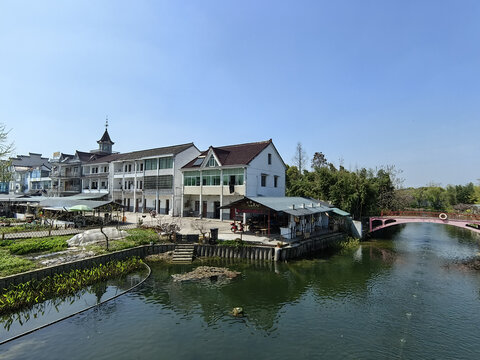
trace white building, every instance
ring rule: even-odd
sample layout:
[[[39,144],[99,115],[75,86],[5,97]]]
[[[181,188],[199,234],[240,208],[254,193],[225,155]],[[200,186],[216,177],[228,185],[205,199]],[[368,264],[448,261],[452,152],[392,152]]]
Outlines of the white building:
[[[94,168],[85,164],[97,162],[104,158],[112,155],[112,146],[114,143],[110,138],[107,128],[109,123],[107,121],[105,131],[101,139],[97,141],[99,148],[88,152],[76,151],[74,156],[57,152],[50,161],[52,168],[51,176],[52,180],[52,187],[50,194],[54,196],[69,196],[84,192],[99,192],[104,195],[108,194],[108,177],[109,173],[108,169],[101,167]],[[106,161],[101,164],[107,164]],[[103,192],[98,190],[104,190]]]
[[[196,157],[200,152],[193,143],[178,145],[111,155],[87,162],[83,167],[84,182],[84,192],[95,193],[110,193],[112,200],[125,206],[127,211],[142,212],[154,210],[158,213],[176,216],[180,215],[181,205],[182,175],[180,169],[192,159]]]
[[[220,207],[241,199],[245,196],[249,197],[264,196],[274,197],[285,196],[285,165],[271,139],[267,141],[218,147],[211,147],[200,154],[182,168],[183,176],[183,186],[182,215],[187,216],[199,216],[211,218],[230,219],[235,217],[234,209],[228,210],[219,210]]]
[[[51,167],[48,162],[48,158],[43,158],[41,154],[35,153],[29,153],[29,155],[19,155],[16,157],[10,159],[11,163],[10,170],[12,173],[12,179],[9,186],[10,190],[16,193],[34,193],[40,191],[47,191],[51,186],[51,180],[50,175]]]

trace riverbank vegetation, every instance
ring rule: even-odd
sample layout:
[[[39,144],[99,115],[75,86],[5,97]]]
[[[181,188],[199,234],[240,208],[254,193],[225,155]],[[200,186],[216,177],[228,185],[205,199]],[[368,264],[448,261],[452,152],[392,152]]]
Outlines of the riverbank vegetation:
[[[255,246],[257,245],[253,244],[243,241],[239,238],[236,239],[232,240],[218,240],[218,245],[221,246],[226,246],[238,248],[242,247]]]
[[[475,209],[470,205],[477,203],[480,199],[480,186],[476,186],[471,182],[465,185],[448,185],[445,187],[433,184],[424,187],[400,189],[396,191],[396,197],[403,208],[419,208],[440,211],[472,211]]]
[[[287,166],[286,173],[286,195],[308,197],[324,200],[352,214],[353,218],[358,220],[365,216],[378,215],[384,210],[398,210],[417,209],[437,211],[448,211],[469,212],[480,211],[480,210],[471,205],[480,202],[480,186],[475,186],[472,182],[465,185],[448,185],[444,187],[434,184],[417,188],[403,188],[402,171],[392,166],[385,166],[374,169],[363,168],[354,170],[346,170],[341,164],[338,168],[328,162],[324,154],[316,152],[311,163],[311,170],[306,170],[305,154],[295,157],[295,166]],[[298,162],[298,158],[304,159]]]
[[[395,170],[394,168],[389,168],[374,170],[361,169],[356,171],[349,171],[341,166],[337,169],[333,164],[324,164],[320,166],[315,166],[312,171],[304,170],[302,174],[298,170],[296,166],[287,166],[286,175],[286,192],[287,196],[295,196],[310,197],[327,201],[344,210],[352,214],[355,219],[359,219],[363,216],[378,213],[384,209],[391,209],[395,207],[395,187],[392,179],[392,175]]]
[[[12,285],[2,291],[0,298],[0,314],[2,314],[21,309],[54,297],[71,295],[85,287],[101,281],[116,277],[123,276],[141,267],[143,263],[139,258],[131,258],[123,261],[111,261],[104,265],[100,265],[87,269],[76,269],[69,272],[47,277],[41,280],[33,280],[17,285]]]
[[[360,243],[360,240],[356,238],[351,237],[347,237],[344,241],[340,242],[338,245],[339,250],[344,251],[350,251],[355,250],[359,247]]]

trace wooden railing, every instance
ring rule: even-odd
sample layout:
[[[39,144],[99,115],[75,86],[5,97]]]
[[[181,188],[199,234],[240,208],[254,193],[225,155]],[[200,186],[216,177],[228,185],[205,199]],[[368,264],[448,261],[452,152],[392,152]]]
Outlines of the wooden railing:
[[[451,213],[445,212],[421,211],[382,211],[380,216],[395,217],[414,217],[419,218],[417,217],[432,218],[444,218],[444,215],[440,216],[441,214],[445,214],[447,217],[447,219],[454,220],[480,220],[480,214]]]

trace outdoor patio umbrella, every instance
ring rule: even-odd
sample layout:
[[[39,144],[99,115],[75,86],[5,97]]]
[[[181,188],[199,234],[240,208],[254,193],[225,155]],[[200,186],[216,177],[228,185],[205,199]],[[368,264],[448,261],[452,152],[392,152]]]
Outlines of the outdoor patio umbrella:
[[[93,209],[86,205],[81,204],[73,206],[68,209],[70,211],[93,211]]]

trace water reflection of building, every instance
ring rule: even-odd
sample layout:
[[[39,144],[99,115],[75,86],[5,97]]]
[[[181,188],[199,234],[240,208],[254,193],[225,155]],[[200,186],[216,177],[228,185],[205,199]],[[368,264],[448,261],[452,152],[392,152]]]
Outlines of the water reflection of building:
[[[219,322],[232,320],[229,313],[234,307],[241,306],[245,312],[245,321],[266,332],[275,331],[277,322],[286,304],[291,304],[299,301],[309,293],[326,301],[334,301],[349,296],[357,298],[368,295],[370,281],[391,265],[375,258],[370,259],[368,251],[366,251],[361,262],[353,261],[353,252],[339,256],[330,257],[329,261],[313,260],[304,260],[287,263],[253,262],[224,259],[209,262],[208,265],[225,267],[241,272],[241,276],[226,285],[208,281],[177,283],[171,281],[171,274],[177,272],[180,268],[161,264],[153,264],[151,279],[139,291],[146,299],[148,303],[157,303],[182,315],[182,318],[192,318],[196,315],[200,316],[210,327]]]

